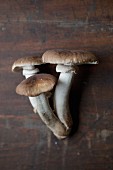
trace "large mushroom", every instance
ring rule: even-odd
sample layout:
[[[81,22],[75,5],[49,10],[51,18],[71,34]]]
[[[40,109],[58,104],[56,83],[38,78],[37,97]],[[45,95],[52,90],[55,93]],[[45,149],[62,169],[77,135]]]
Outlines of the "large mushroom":
[[[73,66],[83,64],[98,64],[97,59],[94,54],[91,53],[86,51],[66,51],[52,50],[48,50],[43,54],[42,59],[44,63],[48,63],[57,64],[56,68],[56,72],[61,72],[55,89],[54,98],[54,106],[57,114],[62,123],[64,124],[67,129],[70,129],[72,126],[72,121],[70,113],[70,111],[68,103],[69,93],[72,82],[72,79],[75,71],[73,71]]]
[[[51,130],[57,138],[61,139],[65,138],[69,135],[70,131],[66,130],[66,128],[65,127],[55,115],[50,107],[48,100],[48,99],[45,94],[47,92],[53,89],[54,86],[56,82],[56,78],[53,76],[49,74],[39,74],[32,76],[23,81],[17,86],[16,91],[18,94],[23,95],[31,97],[30,98],[31,103],[36,110],[38,110],[38,113],[41,118],[43,121]]]

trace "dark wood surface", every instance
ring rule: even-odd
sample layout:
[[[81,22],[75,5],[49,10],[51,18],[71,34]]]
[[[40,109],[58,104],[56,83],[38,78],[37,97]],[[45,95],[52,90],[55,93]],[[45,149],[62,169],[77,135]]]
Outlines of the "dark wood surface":
[[[28,0],[0,0],[0,170],[59,170],[113,170],[113,1],[111,0]],[[98,58],[100,62],[97,66],[81,66],[77,75],[75,76],[70,95],[70,102],[71,113],[74,121],[74,125],[72,135],[67,139],[60,141],[49,131],[38,116],[33,113],[32,108],[27,97],[16,95],[15,90],[16,86],[24,79],[20,73],[15,74],[11,72],[11,67],[14,61],[18,58],[25,56],[39,55],[48,49],[86,49],[94,53]],[[48,65],[45,67],[41,67],[41,71],[51,73],[57,76],[55,72],[55,66]]]

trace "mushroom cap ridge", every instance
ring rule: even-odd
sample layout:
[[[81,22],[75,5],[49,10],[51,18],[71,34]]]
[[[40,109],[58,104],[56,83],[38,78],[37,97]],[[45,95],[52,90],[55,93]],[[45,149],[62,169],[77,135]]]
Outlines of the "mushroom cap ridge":
[[[12,66],[12,71],[15,72],[21,71],[23,68],[23,67],[27,66],[31,66],[45,64],[42,62],[42,58],[38,56],[27,56],[29,57],[24,57],[20,58],[17,60],[16,60]]]
[[[56,77],[52,76],[54,75],[46,74],[38,74],[33,76],[32,76],[22,81],[16,88],[16,93],[20,94],[21,95],[30,96],[32,97],[37,96],[42,93],[50,91],[53,89],[55,84],[57,80]]]
[[[82,50],[69,50],[71,51],[65,50],[50,50],[46,51],[42,56],[42,59],[44,63],[60,64],[69,65],[76,64],[80,65],[78,64],[96,64],[98,63],[97,61],[97,57],[96,59],[95,55],[90,52]]]

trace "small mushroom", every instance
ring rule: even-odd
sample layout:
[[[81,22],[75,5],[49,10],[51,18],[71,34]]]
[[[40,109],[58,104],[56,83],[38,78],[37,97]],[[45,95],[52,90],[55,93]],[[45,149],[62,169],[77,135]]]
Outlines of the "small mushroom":
[[[88,64],[98,64],[97,59],[94,54],[91,53],[86,51],[63,51],[53,50],[49,50],[45,52],[42,57],[43,62],[46,63],[58,64],[56,68],[57,73],[58,72],[61,72],[59,78],[58,82],[55,89],[54,98],[54,106],[57,114],[62,123],[64,124],[67,129],[70,129],[72,126],[72,121],[69,108],[68,101],[69,93],[72,82],[72,79],[75,71],[73,65]],[[59,70],[63,70],[64,71],[59,71]]]
[[[22,95],[29,96],[32,106],[36,109],[34,110],[38,110],[38,113],[42,120],[51,130],[57,138],[62,139],[67,137],[69,133],[64,126],[59,120],[53,112],[49,104],[48,99],[45,94],[47,92],[52,90],[56,82],[56,78],[53,76],[49,74],[38,74],[33,76],[32,76],[23,81],[17,86],[16,91],[18,94]]]
[[[31,57],[26,57],[20,58],[14,62],[14,64],[12,66],[12,70],[13,72],[17,72],[22,71],[23,75],[27,78],[39,72],[39,69],[34,66],[40,65],[45,63],[42,62],[42,58],[37,56],[29,56]]]
[[[38,65],[45,64],[42,62],[42,58],[38,56],[30,56],[28,57],[24,57],[20,58],[14,62],[14,64],[12,66],[12,71],[14,72],[18,72],[22,71],[23,76],[25,76],[25,78],[28,78],[38,73],[39,71],[39,69],[35,67]],[[36,113],[38,112],[36,111],[34,107],[33,111]],[[47,94],[48,96],[48,93]],[[29,99],[30,101],[30,98]]]

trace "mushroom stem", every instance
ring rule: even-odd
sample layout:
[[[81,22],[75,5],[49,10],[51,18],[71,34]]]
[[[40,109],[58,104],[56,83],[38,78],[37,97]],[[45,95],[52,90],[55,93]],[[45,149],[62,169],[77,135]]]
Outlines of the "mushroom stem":
[[[57,83],[54,95],[54,106],[57,114],[60,120],[65,126],[68,130],[69,129],[71,128],[73,123],[72,120],[71,116],[68,101],[69,103],[69,94],[71,86],[74,73],[72,72],[70,73],[60,73],[59,80],[58,78],[58,83]]]
[[[24,75],[26,79],[34,75],[39,72],[39,70],[37,67],[36,69],[32,66],[30,67],[33,67],[29,70],[27,70],[27,67],[24,67],[23,72],[23,77]],[[37,106],[37,103],[35,99],[34,100],[30,98],[32,97],[28,97],[30,102],[33,107],[33,110],[36,114],[35,110],[35,106]],[[35,97],[34,96],[34,98],[35,98]]]
[[[23,77],[24,75],[26,79],[34,75],[39,72],[39,69],[37,68],[31,67],[33,68],[29,70],[25,68],[23,70]]]
[[[54,134],[57,138],[61,139],[66,138],[69,133],[69,130],[66,130],[66,128],[64,126],[59,120],[53,112],[50,106],[47,98],[44,93],[40,94],[39,96],[33,97],[29,97],[30,101],[32,105],[35,109],[36,113],[37,111],[39,115],[42,120]]]

